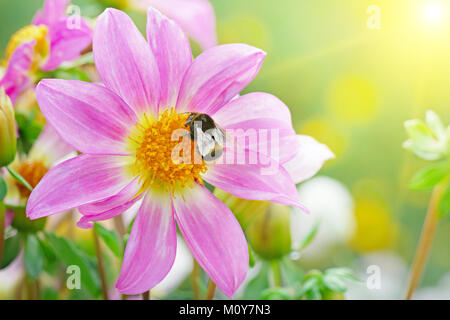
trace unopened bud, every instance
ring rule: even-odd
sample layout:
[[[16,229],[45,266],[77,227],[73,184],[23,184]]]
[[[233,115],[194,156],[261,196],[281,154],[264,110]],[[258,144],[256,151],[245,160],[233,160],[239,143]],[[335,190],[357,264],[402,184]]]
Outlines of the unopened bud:
[[[31,220],[26,216],[25,209],[17,209],[15,210],[14,211],[14,216],[11,225],[20,232],[25,233],[35,233],[44,229],[46,223],[47,217],[41,218],[35,220]]]
[[[290,210],[288,206],[279,204],[271,203],[266,210],[253,221],[246,230],[247,239],[253,249],[261,258],[269,260],[279,259],[291,252],[290,218]]]
[[[265,212],[271,203],[266,201],[247,200],[236,197],[226,192],[216,188],[214,191],[214,195],[224,203],[233,213],[244,230],[261,214]]]
[[[15,119],[13,107],[10,98],[6,94],[3,88],[0,88],[0,167],[6,166],[14,160],[16,152],[16,134]]]

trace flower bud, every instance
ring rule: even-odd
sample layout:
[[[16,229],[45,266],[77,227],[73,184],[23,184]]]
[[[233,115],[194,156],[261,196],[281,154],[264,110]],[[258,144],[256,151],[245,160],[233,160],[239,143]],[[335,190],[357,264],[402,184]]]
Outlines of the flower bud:
[[[290,210],[288,206],[279,204],[271,203],[265,211],[256,217],[254,221],[250,224],[246,230],[247,239],[253,249],[261,258],[269,260],[279,259],[291,252],[290,216]]]
[[[46,217],[37,219],[35,220],[31,220],[26,216],[25,209],[18,209],[14,210],[14,216],[11,225],[20,232],[25,233],[35,233],[44,229],[46,222],[47,218]]]
[[[10,98],[6,94],[3,88],[0,88],[0,167],[6,166],[14,160],[16,152],[16,134],[15,119],[13,107]]]
[[[233,213],[244,230],[256,219],[256,217],[266,211],[270,204],[270,202],[264,201],[248,200],[239,198],[232,195],[226,192],[216,188],[214,191],[214,195],[226,205]]]

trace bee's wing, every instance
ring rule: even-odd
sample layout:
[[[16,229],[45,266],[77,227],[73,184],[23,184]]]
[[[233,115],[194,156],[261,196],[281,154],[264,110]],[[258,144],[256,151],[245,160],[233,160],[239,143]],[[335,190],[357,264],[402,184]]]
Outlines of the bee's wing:
[[[212,137],[219,146],[223,147],[225,143],[225,135],[224,131],[220,128],[216,128],[211,130],[211,135]]]
[[[200,128],[196,128],[197,134],[197,147],[200,154],[200,155],[205,156],[209,154],[214,148],[216,144],[215,140],[214,139],[211,134],[207,133],[204,133]]]

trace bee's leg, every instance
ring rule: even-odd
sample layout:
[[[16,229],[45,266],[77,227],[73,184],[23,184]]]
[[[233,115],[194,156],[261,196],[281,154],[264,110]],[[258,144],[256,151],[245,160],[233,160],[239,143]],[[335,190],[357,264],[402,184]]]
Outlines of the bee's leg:
[[[221,148],[216,148],[211,151],[211,152],[204,156],[203,157],[203,158],[206,162],[211,161],[213,161],[221,157],[223,153],[223,149]]]

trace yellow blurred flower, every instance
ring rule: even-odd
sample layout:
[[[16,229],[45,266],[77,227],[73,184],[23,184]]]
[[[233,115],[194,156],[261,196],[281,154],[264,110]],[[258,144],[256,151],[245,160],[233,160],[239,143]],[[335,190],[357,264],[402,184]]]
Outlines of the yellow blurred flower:
[[[15,50],[21,45],[28,42],[35,40],[34,51],[35,55],[34,56],[32,66],[32,70],[35,70],[48,56],[50,49],[50,42],[48,36],[48,28],[43,25],[37,26],[33,25],[29,25],[24,27],[15,33],[11,38],[7,46],[5,59],[2,64],[6,68],[8,64],[10,58]]]
[[[374,251],[387,248],[392,247],[395,242],[397,235],[397,226],[391,217],[388,209],[382,202],[365,199],[357,199],[355,207],[356,227],[356,231],[350,242],[350,246],[355,250],[361,253]]]

